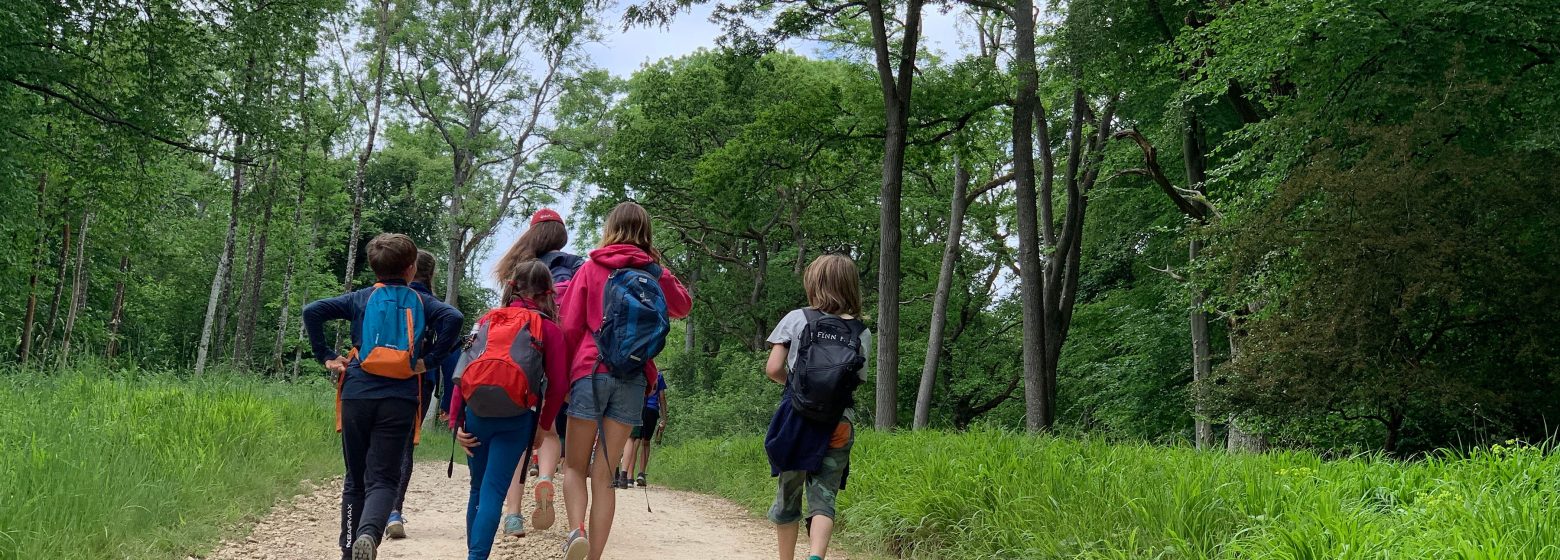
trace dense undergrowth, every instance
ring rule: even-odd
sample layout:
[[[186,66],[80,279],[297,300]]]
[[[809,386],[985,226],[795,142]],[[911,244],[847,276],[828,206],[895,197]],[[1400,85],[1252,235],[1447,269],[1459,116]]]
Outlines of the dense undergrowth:
[[[1021,435],[997,430],[962,433],[861,433],[841,506],[842,531],[849,542],[908,558],[946,559],[1137,558],[1320,559],[1375,558],[1560,559],[1560,457],[1542,448],[1512,442],[1483,450],[1406,462],[1367,457],[1327,462],[1305,451],[1236,456],[1179,448]],[[673,486],[722,494],[757,510],[767,507],[775,491],[758,437],[690,442],[657,454],[656,478]]]
[[[0,393],[0,559],[153,559],[181,558],[210,548],[236,522],[267,510],[277,498],[299,491],[301,481],[337,473],[340,468],[339,440],[332,428],[332,387],[323,382],[272,383],[252,377],[212,373],[200,378],[133,370],[105,373],[87,366],[78,371],[52,373],[0,371],[8,389]]]

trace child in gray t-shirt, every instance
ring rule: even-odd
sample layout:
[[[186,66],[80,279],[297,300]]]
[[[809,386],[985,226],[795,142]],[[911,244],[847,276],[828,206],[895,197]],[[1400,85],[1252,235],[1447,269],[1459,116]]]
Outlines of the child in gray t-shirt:
[[[848,409],[833,432],[817,472],[801,470],[779,472],[777,494],[767,517],[776,524],[780,558],[794,558],[802,518],[802,496],[806,495],[811,553],[808,560],[822,560],[831,539],[834,525],[836,497],[842,486],[854,443],[853,411]],[[801,344],[795,342],[803,335],[808,323],[807,313],[809,309],[848,320],[858,317],[862,309],[857,267],[847,256],[827,253],[815,259],[806,269],[803,280],[809,308],[790,311],[778,324],[767,339],[773,345],[765,368],[768,379],[783,385],[797,360]],[[872,354],[871,333],[861,328],[861,355],[869,360]],[[863,383],[870,378],[865,365],[858,371]]]

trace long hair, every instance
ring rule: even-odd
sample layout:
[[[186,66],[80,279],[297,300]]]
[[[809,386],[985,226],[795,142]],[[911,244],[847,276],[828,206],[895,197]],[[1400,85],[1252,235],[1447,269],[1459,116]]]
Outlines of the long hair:
[[[544,221],[530,226],[511,246],[495,265],[494,272],[495,276],[500,283],[504,282],[508,273],[514,269],[516,265],[523,261],[535,259],[550,252],[560,250],[568,243],[568,231],[563,223],[554,221]]]
[[[600,245],[603,247],[616,244],[624,244],[636,246],[659,261],[659,256],[653,247],[653,231],[650,215],[643,207],[633,202],[622,202],[615,206],[607,216]]]
[[[435,256],[427,250],[419,249],[417,259],[417,273],[413,281],[423,283],[430,291],[434,291],[435,285],[433,279],[436,273],[437,266]]]
[[[810,306],[824,312],[836,315],[860,316],[862,306],[859,285],[859,273],[855,264],[849,257],[839,254],[826,254],[818,257],[806,268],[803,280],[804,290]]]
[[[558,312],[551,272],[548,267],[539,260],[530,259],[515,263],[501,279],[503,287],[500,303],[505,307],[518,300],[529,299],[548,317],[556,320]]]

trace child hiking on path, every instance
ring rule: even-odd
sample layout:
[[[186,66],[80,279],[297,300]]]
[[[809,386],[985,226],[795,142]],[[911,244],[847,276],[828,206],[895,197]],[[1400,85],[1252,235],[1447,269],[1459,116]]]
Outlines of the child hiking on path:
[[[309,304],[303,311],[303,322],[315,357],[337,376],[337,428],[341,433],[346,470],[342,496],[342,522],[339,543],[344,560],[374,560],[391,511],[395,506],[406,448],[418,438],[421,372],[439,366],[427,358],[449,354],[458,340],[463,316],[457,309],[408,288],[408,281],[416,276],[417,248],[410,238],[401,234],[381,234],[367,243],[366,258],[378,280],[374,286]],[[330,320],[349,320],[353,349],[344,357],[332,349],[322,327]]]
[[[394,505],[388,519],[385,534],[389,539],[401,539],[407,537],[403,508],[413,471],[413,456],[416,445],[409,440],[405,452]],[[447,357],[436,356],[429,353],[424,355],[430,363],[437,363],[440,367],[433,367],[424,372],[419,394],[417,419],[419,423],[426,419],[427,411],[432,404],[435,387],[439,384]],[[433,281],[437,268],[435,256],[426,250],[418,250],[416,277],[407,285],[411,288],[429,299],[439,299],[432,291]],[[458,353],[452,351],[449,355],[453,356]]]
[[[471,483],[467,514],[468,560],[485,560],[489,557],[499,525],[502,507],[511,482],[536,440],[538,428],[549,429],[567,390],[567,347],[563,333],[550,317],[557,315],[551,273],[540,261],[528,260],[511,264],[510,272],[505,275],[501,300],[506,306],[489,311],[477,322],[476,336],[463,354],[454,377],[458,390],[453,394],[451,428],[468,455]]]
[[[659,373],[655,390],[646,398],[642,414],[642,425],[634,428],[624,451],[624,457],[616,483],[618,489],[627,489],[636,484],[640,487],[647,487],[647,473],[653,435],[658,441],[670,417],[665,394],[667,387],[666,376],[663,371]],[[637,477],[631,476],[637,463]]]
[[[563,300],[561,312],[563,330],[571,352],[569,421],[564,484],[566,509],[571,531],[564,545],[566,560],[600,559],[610,535],[615,507],[612,471],[616,468],[632,427],[641,424],[644,399],[657,377],[652,358],[662,349],[670,318],[686,317],[692,303],[686,290],[671,271],[659,266],[659,253],[652,248],[652,226],[649,214],[638,204],[619,203],[607,216],[600,246],[579,270]],[[587,467],[592,490],[587,496]]]
[[[785,560],[794,558],[802,512],[802,498],[805,491],[812,560],[824,560],[833,532],[837,491],[844,489],[853,441],[853,391],[867,380],[867,357],[871,355],[871,334],[857,317],[862,308],[856,264],[844,255],[829,254],[818,257],[807,268],[802,279],[809,306],[786,314],[767,339],[773,346],[765,368],[768,379],[786,386],[764,442],[773,475],[778,477],[778,491],[767,517],[775,524],[779,544],[778,557]]]
[[[502,285],[517,263],[533,259],[540,260],[549,270],[556,298],[560,301],[576,272],[584,262],[584,258],[561,251],[568,243],[568,231],[560,215],[551,209],[543,208],[532,215],[529,227],[498,261],[494,271]],[[566,431],[565,418],[567,403],[559,401],[558,413],[541,430],[536,451],[537,479],[531,527],[536,530],[546,530],[552,527],[556,518],[554,507],[554,476],[562,455],[562,437]],[[521,469],[516,472],[506,500],[507,505],[502,524],[505,535],[522,538],[526,533],[522,509],[524,486],[521,475],[526,465],[521,465]],[[566,380],[558,386],[566,393],[568,387]],[[552,320],[558,321],[556,314]]]

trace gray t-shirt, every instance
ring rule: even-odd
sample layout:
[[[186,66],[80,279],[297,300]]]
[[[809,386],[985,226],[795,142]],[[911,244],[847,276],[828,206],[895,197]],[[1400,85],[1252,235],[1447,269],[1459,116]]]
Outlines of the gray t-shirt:
[[[800,337],[807,324],[805,309],[796,309],[784,316],[775,327],[767,340],[770,344],[784,344],[788,346],[787,370],[793,368],[798,356],[800,345],[791,342]],[[860,337],[863,354],[867,361],[867,365],[860,370],[860,377],[863,382],[869,381],[869,370],[873,370],[874,358],[872,340],[872,334],[870,329],[863,329]],[[845,414],[846,418],[854,423],[854,409],[848,409]]]

